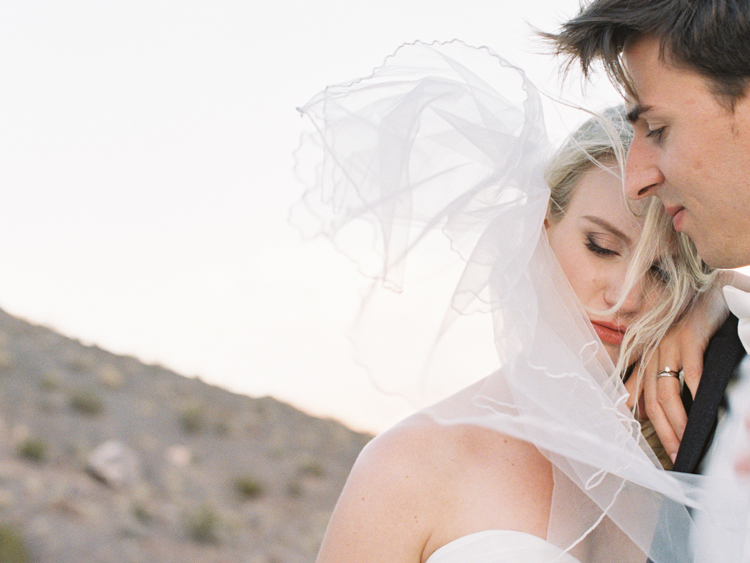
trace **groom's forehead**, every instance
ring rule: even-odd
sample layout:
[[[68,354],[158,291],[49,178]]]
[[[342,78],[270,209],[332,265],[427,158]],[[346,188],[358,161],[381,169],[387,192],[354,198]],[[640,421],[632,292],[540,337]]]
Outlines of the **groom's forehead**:
[[[707,99],[720,103],[716,96],[714,81],[703,73],[684,64],[679,64],[661,50],[659,39],[655,37],[644,37],[628,45],[623,52],[623,63],[628,82],[624,96],[628,119],[632,124],[642,117],[647,117],[651,114],[673,111],[683,113],[682,117],[689,117],[691,97],[698,104],[706,103]]]

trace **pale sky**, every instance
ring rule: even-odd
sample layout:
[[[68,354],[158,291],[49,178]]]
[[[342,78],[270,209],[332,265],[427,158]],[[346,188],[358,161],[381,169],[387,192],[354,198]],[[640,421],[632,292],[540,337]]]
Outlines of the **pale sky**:
[[[409,411],[401,401],[384,398],[370,387],[366,376],[352,361],[345,330],[357,311],[363,282],[352,265],[321,239],[306,243],[287,222],[288,209],[303,191],[291,169],[303,123],[295,110],[325,86],[367,75],[404,42],[461,39],[471,45],[487,45],[524,68],[539,87],[560,94],[555,62],[539,50],[525,21],[547,30],[577,11],[578,0],[382,0],[376,3],[344,0],[260,2],[256,0],[129,0],[125,2],[90,0],[4,0],[0,5],[0,239],[0,308],[117,353],[125,353],[252,396],[270,394],[317,415],[333,416],[358,429],[380,430]],[[619,98],[602,81],[589,89],[588,106],[598,108]],[[551,134],[561,137],[566,129],[551,116]]]

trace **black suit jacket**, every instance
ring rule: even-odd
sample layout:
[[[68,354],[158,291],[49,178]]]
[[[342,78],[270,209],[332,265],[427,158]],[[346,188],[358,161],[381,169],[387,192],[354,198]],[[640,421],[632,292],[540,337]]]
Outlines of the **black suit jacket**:
[[[738,318],[731,315],[712,338],[704,355],[704,370],[695,397],[691,400],[688,393],[686,408],[689,406],[688,421],[674,465],[673,470],[686,473],[696,473],[699,464],[709,447],[716,427],[719,408],[725,398],[725,391],[735,369],[746,353],[737,333]],[[657,543],[660,536],[667,539],[673,537],[669,521],[662,517],[655,533]],[[650,558],[647,563],[653,563]]]
[[[711,340],[704,356],[704,368],[700,383],[689,411],[687,424],[675,462],[673,470],[688,473],[695,473],[711,442],[716,425],[719,407],[724,399],[725,390],[734,370],[746,353],[737,333],[738,319],[732,314]]]

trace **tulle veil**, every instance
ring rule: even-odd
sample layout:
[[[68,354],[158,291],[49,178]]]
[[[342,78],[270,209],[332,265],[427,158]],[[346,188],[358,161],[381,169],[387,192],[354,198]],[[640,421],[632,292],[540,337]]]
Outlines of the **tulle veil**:
[[[311,233],[327,235],[374,280],[352,332],[357,357],[384,391],[404,395],[440,422],[474,424],[530,441],[553,463],[555,484],[548,540],[564,550],[574,549],[581,561],[644,561],[647,555],[654,563],[711,561],[711,556],[692,547],[696,515],[701,514],[703,529],[715,525],[741,549],[748,497],[732,491],[705,503],[703,477],[663,472],[626,405],[626,390],[553,256],[542,227],[550,194],[542,175],[551,151],[544,124],[541,96],[521,70],[490,50],[456,42],[403,45],[368,77],[351,83],[328,87],[299,110],[315,127],[297,152],[297,170],[308,189],[292,214],[294,223]],[[470,400],[452,398],[454,393],[470,386]],[[712,518],[708,510],[734,515],[730,518]]]

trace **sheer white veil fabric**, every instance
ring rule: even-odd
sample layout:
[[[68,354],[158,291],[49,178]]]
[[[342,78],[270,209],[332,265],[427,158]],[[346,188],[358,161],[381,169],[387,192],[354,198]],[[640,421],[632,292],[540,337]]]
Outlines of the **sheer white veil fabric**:
[[[384,391],[403,394],[443,424],[475,424],[534,443],[554,465],[555,485],[548,541],[586,561],[644,561],[646,553],[655,563],[698,561],[690,547],[695,511],[701,512],[701,478],[663,472],[627,407],[624,387],[552,253],[542,227],[550,194],[542,175],[551,152],[544,125],[540,95],[520,70],[486,48],[474,48],[455,42],[404,45],[369,77],[345,85],[328,87],[300,110],[315,126],[297,154],[297,170],[309,188],[293,212],[293,222],[331,237],[375,281],[352,331],[357,357]]]

